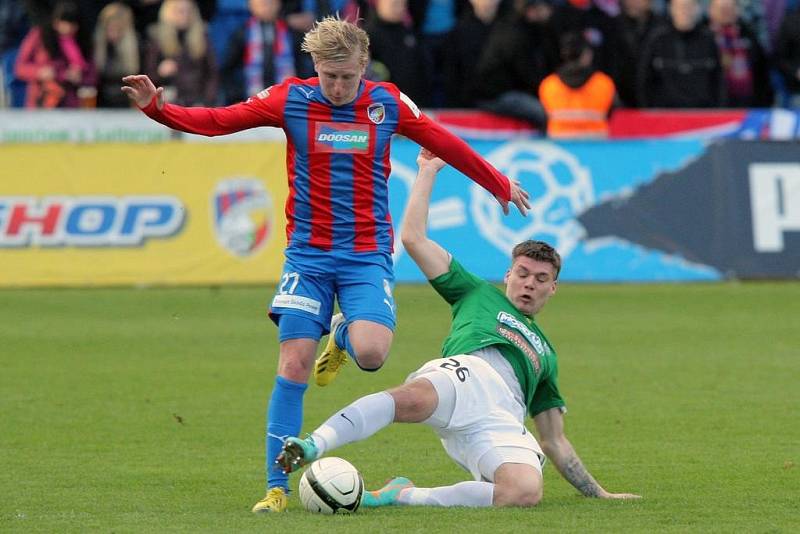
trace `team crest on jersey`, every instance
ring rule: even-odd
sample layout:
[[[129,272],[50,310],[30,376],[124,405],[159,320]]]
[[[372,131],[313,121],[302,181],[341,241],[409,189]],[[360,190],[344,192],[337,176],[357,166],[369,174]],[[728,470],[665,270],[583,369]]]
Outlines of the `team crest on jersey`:
[[[380,124],[384,122],[386,114],[385,113],[385,106],[381,103],[374,103],[369,105],[367,109],[367,113],[370,120],[375,124]]]
[[[319,122],[315,123],[314,150],[318,152],[355,153],[367,153],[369,148],[370,128],[367,124],[344,123]]]
[[[222,247],[239,257],[251,256],[263,247],[269,241],[274,225],[274,213],[272,200],[260,179],[246,177],[237,177],[219,181],[212,197],[212,209],[214,228],[217,240]]]

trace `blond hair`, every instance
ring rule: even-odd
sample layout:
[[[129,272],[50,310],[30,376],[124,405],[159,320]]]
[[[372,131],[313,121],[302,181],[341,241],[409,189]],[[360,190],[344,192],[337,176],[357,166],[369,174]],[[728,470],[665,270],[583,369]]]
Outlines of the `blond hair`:
[[[104,7],[99,14],[94,34],[94,63],[99,71],[104,71],[108,60],[108,46],[107,27],[112,21],[119,21],[123,27],[121,39],[114,45],[119,57],[123,72],[130,73],[139,71],[139,51],[137,38],[134,27],[132,10],[126,5],[119,2],[114,2]]]
[[[336,17],[330,16],[316,22],[311,30],[306,33],[301,48],[312,56],[315,63],[319,61],[334,62],[348,61],[354,53],[358,54],[359,64],[363,67],[368,63],[369,38],[366,32],[354,24]]]
[[[194,0],[165,0],[159,9],[158,22],[153,30],[151,35],[155,40],[162,54],[167,57],[174,58],[180,54],[182,48],[178,36],[178,29],[170,22],[171,10],[178,2],[187,2],[190,7],[190,23],[186,33],[186,46],[190,55],[194,59],[201,59],[206,53],[208,44],[205,33],[205,25],[201,18],[199,10]]]

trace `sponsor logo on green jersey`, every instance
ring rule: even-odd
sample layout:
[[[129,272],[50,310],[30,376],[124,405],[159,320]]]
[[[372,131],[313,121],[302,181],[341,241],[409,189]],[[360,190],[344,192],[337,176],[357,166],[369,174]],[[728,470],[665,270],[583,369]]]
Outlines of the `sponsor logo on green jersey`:
[[[516,317],[506,312],[502,311],[498,313],[497,320],[501,323],[513,328],[520,332],[534,348],[538,354],[543,355],[550,354],[551,351],[549,346],[534,332],[526,325],[520,321]]]
[[[501,324],[498,324],[496,330],[498,334],[508,340],[524,354],[528,358],[532,365],[536,374],[539,375],[541,367],[539,356],[533,348],[527,341],[522,334]]]

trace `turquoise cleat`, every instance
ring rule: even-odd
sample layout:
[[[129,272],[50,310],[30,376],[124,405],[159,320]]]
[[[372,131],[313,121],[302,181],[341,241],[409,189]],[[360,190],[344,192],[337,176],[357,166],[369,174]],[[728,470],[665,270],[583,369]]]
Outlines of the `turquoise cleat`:
[[[279,465],[284,472],[288,474],[303,466],[316,460],[318,456],[318,449],[312,437],[310,436],[304,439],[296,437],[288,437],[285,441],[281,452],[276,459],[275,463]]]
[[[360,506],[363,508],[372,508],[376,507],[398,505],[398,497],[403,490],[413,488],[414,486],[413,482],[404,477],[395,477],[388,482],[383,488],[372,491],[365,491],[362,497]]]

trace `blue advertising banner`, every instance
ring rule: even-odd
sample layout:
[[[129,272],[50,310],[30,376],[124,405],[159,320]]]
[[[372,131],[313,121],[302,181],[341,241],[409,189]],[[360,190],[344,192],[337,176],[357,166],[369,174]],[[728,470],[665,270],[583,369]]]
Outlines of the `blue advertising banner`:
[[[590,240],[612,236],[714,267],[727,277],[743,279],[768,278],[796,278],[800,275],[800,145],[796,142],[750,142],[738,140],[714,142],[696,159],[674,172],[660,173],[655,180],[637,188],[632,195],[593,206],[577,217]]]
[[[518,180],[531,195],[533,208],[527,217],[521,217],[513,207],[510,216],[504,216],[499,205],[491,195],[449,166],[441,172],[433,192],[429,223],[429,235],[447,249],[475,274],[493,280],[500,280],[509,264],[510,251],[515,244],[526,239],[542,239],[554,245],[565,259],[561,279],[568,281],[660,281],[719,280],[723,274],[716,268],[698,261],[690,261],[673,249],[660,250],[648,241],[645,245],[613,235],[592,235],[578,217],[597,205],[621,202],[635,194],[636,189],[653,181],[662,174],[679,171],[704,154],[707,145],[699,140],[595,141],[552,142],[544,140],[515,139],[506,141],[471,141],[471,146],[509,177]],[[392,149],[391,209],[397,233],[401,227],[404,207],[416,173],[417,144],[404,139],[396,139]],[[395,256],[397,281],[402,282],[425,280],[397,238]],[[629,224],[637,225],[636,217]]]

